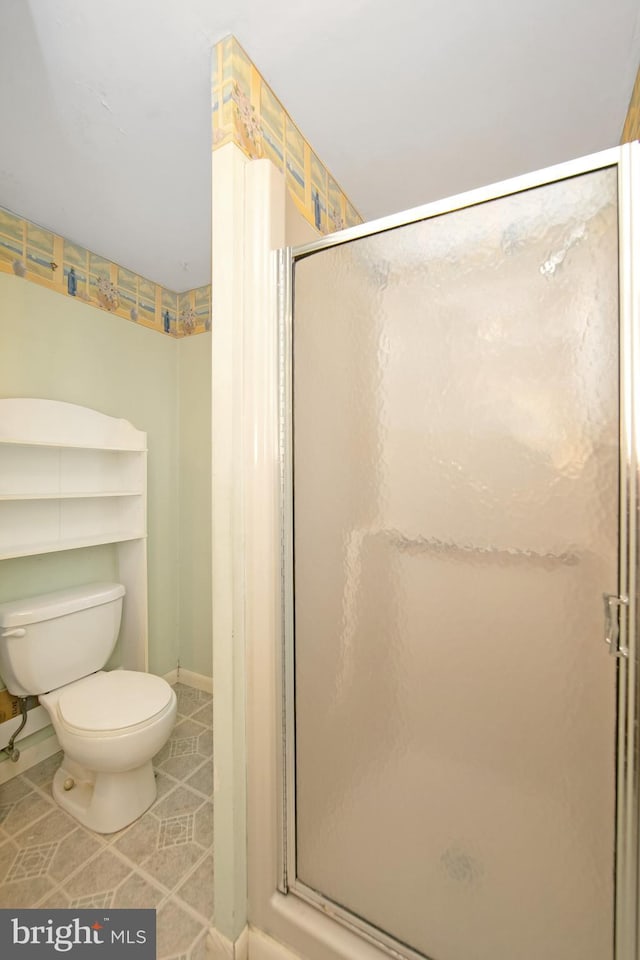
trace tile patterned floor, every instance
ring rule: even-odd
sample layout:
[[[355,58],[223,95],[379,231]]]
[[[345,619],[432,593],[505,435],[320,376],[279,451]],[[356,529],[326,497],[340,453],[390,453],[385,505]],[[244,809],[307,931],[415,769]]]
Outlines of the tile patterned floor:
[[[102,836],[85,829],[56,805],[51,794],[51,783],[62,754],[53,756],[0,787],[0,907],[152,907],[157,909],[157,960],[204,960],[207,956],[207,932],[213,920],[212,696],[178,682],[174,686],[178,699],[178,716],[170,740],[154,760],[158,790],[157,802],[140,818],[121,832]]]

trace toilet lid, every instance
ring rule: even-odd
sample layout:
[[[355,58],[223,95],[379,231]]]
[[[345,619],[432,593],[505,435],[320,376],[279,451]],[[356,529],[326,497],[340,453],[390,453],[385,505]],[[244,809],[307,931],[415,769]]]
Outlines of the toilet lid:
[[[116,670],[109,672],[99,672],[79,681],[61,694],[57,704],[59,715],[67,727],[94,732],[121,730],[150,720],[167,706],[171,699],[172,689],[165,680],[152,674],[121,670]]]

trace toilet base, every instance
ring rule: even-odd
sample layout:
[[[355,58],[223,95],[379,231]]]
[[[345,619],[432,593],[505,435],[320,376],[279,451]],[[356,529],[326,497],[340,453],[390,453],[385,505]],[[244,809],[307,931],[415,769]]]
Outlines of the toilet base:
[[[84,826],[98,833],[105,834],[112,833],[122,829],[138,818],[149,808],[156,798],[157,792],[151,760],[137,768],[124,772],[99,772],[91,771],[72,760],[65,753],[61,765],[54,776],[52,789],[54,798],[61,807]],[[71,789],[65,791],[64,784],[70,780],[74,782]]]

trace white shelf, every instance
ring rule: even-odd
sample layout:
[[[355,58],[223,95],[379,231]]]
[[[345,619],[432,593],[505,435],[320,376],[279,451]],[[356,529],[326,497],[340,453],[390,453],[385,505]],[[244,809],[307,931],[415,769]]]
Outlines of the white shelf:
[[[122,497],[140,497],[144,495],[142,491],[139,490],[127,491],[103,491],[69,492],[33,493],[4,493],[0,494],[0,501],[54,500],[73,499],[92,499]]]
[[[1,401],[0,428],[0,443],[16,445],[50,446],[92,450],[133,451],[143,452],[146,448],[146,433],[138,430],[126,420],[112,417],[86,407],[64,402],[31,398],[7,398]]]
[[[22,440],[0,437],[0,445],[27,447],[54,448],[59,450],[66,449],[72,450],[101,451],[117,453],[134,453],[147,452],[147,447],[125,446],[105,446],[94,444],[71,443],[73,442],[60,443],[44,441]]]
[[[21,544],[13,548],[4,546],[0,552],[0,560],[51,553],[113,543],[121,543],[129,541],[146,539],[146,533],[126,531],[100,536],[72,539],[67,539],[58,541],[28,545]]]
[[[121,667],[144,671],[148,665],[146,506],[147,468],[147,435],[127,421],[70,403],[32,398],[0,398],[0,561],[56,553],[112,543],[117,565],[117,577],[126,590],[120,634]]]
[[[119,450],[45,444],[28,443],[24,444],[5,444],[0,450],[0,501],[31,502],[51,500],[70,501],[116,497],[143,496],[146,488],[146,454],[144,450]],[[0,526],[0,545],[3,539]],[[119,526],[127,527],[124,520]]]
[[[9,398],[0,401],[0,556],[5,558],[50,553],[97,544],[124,542],[146,536],[146,435],[126,421],[112,418],[87,408],[55,401]]]

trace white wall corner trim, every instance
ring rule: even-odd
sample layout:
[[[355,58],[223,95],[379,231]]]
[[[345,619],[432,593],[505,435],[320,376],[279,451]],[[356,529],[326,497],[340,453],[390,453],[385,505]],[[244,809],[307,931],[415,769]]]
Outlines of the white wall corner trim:
[[[214,695],[213,699],[215,772],[214,793],[214,889],[216,909],[216,929],[234,944],[247,923],[246,781],[244,623],[244,523],[242,497],[243,418],[242,385],[246,229],[245,220],[245,169],[250,163],[235,144],[228,144],[212,154],[212,313],[217,318],[212,330],[212,606]]]

